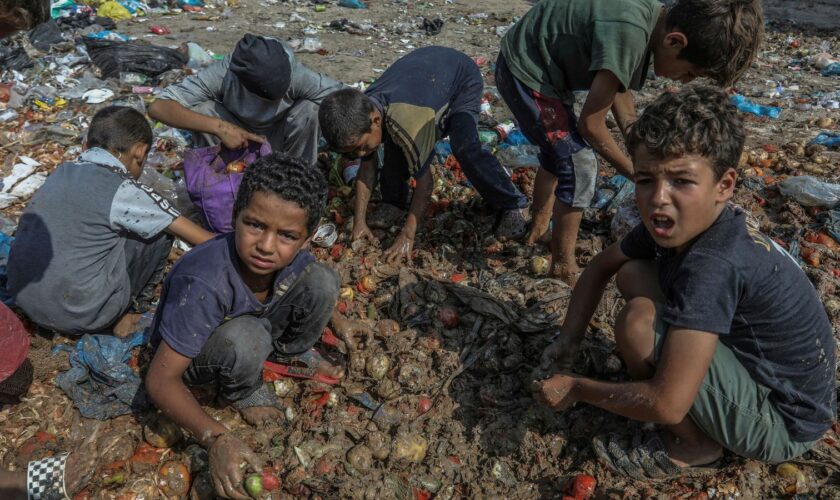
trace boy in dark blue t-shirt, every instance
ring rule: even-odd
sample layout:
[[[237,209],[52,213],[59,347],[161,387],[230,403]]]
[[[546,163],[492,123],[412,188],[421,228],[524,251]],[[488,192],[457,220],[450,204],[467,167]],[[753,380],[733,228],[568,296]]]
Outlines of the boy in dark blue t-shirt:
[[[338,297],[338,275],[315,260],[307,249],[326,203],[326,182],[319,170],[280,152],[260,159],[246,169],[234,207],[234,232],[219,236],[192,250],[178,261],[167,278],[153,325],[152,343],[158,347],[146,378],[146,387],[157,408],[188,431],[209,451],[211,475],[218,495],[243,495],[241,462],[249,462],[257,471],[262,469],[252,451],[221,424],[206,414],[185,385],[217,383],[221,397],[239,410],[245,420],[253,424],[284,418],[273,391],[262,383],[262,364],[269,358],[296,356],[312,359],[311,350],[329,320]],[[326,375],[341,376],[340,370],[322,360],[317,368]]]
[[[599,437],[592,442],[596,453],[609,467],[637,479],[669,477],[681,473],[683,467],[711,464],[720,458],[724,448],[742,456],[772,462],[786,461],[807,451],[831,425],[837,411],[834,388],[835,346],[830,323],[813,287],[795,261],[773,241],[748,224],[743,212],[729,205],[737,178],[736,170],[746,136],[740,119],[724,93],[709,87],[687,87],[679,92],[661,95],[631,127],[627,140],[634,162],[637,202],[643,222],[623,239],[592,259],[575,288],[557,340],[544,353],[541,368],[556,374],[535,386],[536,397],[557,410],[582,401],[632,419],[663,424],[666,432],[645,437],[631,445],[617,436]],[[616,345],[634,381],[623,383],[599,381],[568,373],[585,330],[609,279],[614,275],[627,303],[615,322]]]
[[[527,198],[516,188],[500,163],[479,141],[477,125],[484,86],[481,71],[469,56],[452,48],[432,46],[415,50],[396,61],[363,93],[354,89],[339,90],[325,98],[319,110],[319,123],[325,139],[332,148],[346,155],[363,157],[355,184],[356,195],[351,240],[374,239],[366,221],[367,206],[378,177],[383,203],[409,209],[405,224],[383,256],[392,262],[411,258],[416,233],[425,215],[434,187],[434,181],[430,167],[437,141],[448,135],[453,153],[467,178],[490,207],[497,211],[496,236],[502,239],[515,239],[525,234]],[[384,164],[378,173],[374,153],[383,144]],[[409,178],[417,182],[409,196]]]

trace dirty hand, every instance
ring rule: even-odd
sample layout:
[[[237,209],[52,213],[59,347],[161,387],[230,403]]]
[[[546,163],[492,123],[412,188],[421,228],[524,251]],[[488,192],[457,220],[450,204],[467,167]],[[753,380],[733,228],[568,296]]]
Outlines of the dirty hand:
[[[357,320],[352,320],[343,316],[336,311],[332,317],[332,323],[336,334],[347,346],[349,350],[356,350],[358,346],[355,336],[360,335],[364,337],[364,345],[369,345],[375,334],[371,327]]]
[[[578,349],[578,342],[570,335],[562,334],[542,353],[539,369],[543,374],[550,375],[558,372],[571,370],[577,355]]]
[[[216,494],[225,498],[246,500],[250,498],[243,486],[243,479],[245,470],[249,464],[256,471],[262,470],[262,465],[257,457],[247,445],[232,434],[226,433],[216,438],[209,450],[209,471]]]
[[[217,135],[225,147],[233,150],[246,148],[249,142],[265,143],[265,138],[256,134],[252,133],[221,119]]]
[[[565,410],[571,406],[577,401],[574,395],[574,390],[578,377],[572,374],[560,373],[548,379],[540,381],[535,381],[532,386],[534,398],[540,403],[559,411]]]
[[[365,239],[371,242],[375,242],[376,239],[369,228],[365,221],[354,221],[353,228],[351,234],[351,241],[356,241],[360,239]]]
[[[397,237],[389,249],[387,249],[384,254],[384,259],[390,264],[398,264],[404,257],[407,262],[411,263],[411,253],[413,249],[414,239],[410,237],[403,231]]]

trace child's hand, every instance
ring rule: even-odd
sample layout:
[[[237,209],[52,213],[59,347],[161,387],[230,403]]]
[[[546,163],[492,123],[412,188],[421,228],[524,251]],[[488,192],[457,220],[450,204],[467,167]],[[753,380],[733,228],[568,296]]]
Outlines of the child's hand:
[[[569,335],[562,334],[542,353],[539,369],[543,374],[548,375],[564,371],[571,371],[578,352],[578,342]]]
[[[532,387],[534,397],[537,401],[558,411],[564,410],[570,407],[577,401],[573,393],[578,376],[560,373],[546,380],[539,381],[535,381]]]
[[[390,264],[397,264],[404,259],[410,263],[411,261],[411,253],[413,249],[414,239],[410,237],[403,230],[397,237],[391,246],[385,251],[384,256],[385,260]]]
[[[354,220],[353,228],[351,234],[351,241],[356,241],[360,239],[365,239],[373,243],[379,242],[374,236],[365,221],[360,220],[356,221]]]
[[[220,125],[217,134],[223,145],[227,148],[233,150],[246,148],[249,142],[265,143],[265,138],[256,134],[252,133],[224,120],[220,120]]]
[[[256,471],[262,470],[262,465],[257,457],[247,445],[232,434],[226,433],[217,437],[209,450],[209,469],[211,478],[216,494],[225,498],[246,500],[250,498],[243,486],[243,479],[245,470],[249,464]]]

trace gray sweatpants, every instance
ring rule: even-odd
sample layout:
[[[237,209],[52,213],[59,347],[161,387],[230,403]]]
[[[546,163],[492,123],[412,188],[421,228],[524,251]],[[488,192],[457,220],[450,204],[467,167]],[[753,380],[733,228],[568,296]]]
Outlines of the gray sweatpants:
[[[213,101],[208,101],[190,109],[198,113],[222,119],[254,133],[267,137],[273,151],[282,152],[311,163],[315,163],[320,133],[318,118],[319,106],[314,101],[302,100],[296,102],[277,123],[276,127],[260,129],[250,127],[240,121],[220,103]],[[220,141],[214,134],[194,133],[194,146],[199,147],[217,145]]]

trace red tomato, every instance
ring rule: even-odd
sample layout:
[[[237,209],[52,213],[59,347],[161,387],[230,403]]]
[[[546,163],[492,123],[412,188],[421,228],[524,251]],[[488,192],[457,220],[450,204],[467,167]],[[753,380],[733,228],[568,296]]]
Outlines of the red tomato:
[[[597,485],[597,481],[593,476],[586,474],[577,474],[567,483],[564,491],[567,495],[571,495],[575,500],[587,500],[593,496]]]

